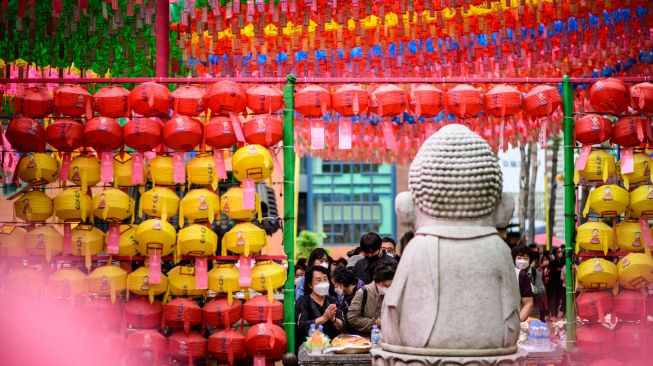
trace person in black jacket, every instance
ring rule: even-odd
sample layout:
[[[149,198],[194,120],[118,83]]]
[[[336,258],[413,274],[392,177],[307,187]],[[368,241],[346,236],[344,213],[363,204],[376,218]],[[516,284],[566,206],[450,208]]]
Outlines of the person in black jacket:
[[[378,234],[370,232],[365,234],[361,237],[360,244],[361,253],[365,256],[354,265],[354,275],[366,285],[372,282],[374,267],[381,262],[389,262],[394,265],[397,266],[397,261],[392,257],[385,255],[381,249],[382,239]]]
[[[327,269],[317,265],[308,268],[305,278],[304,291],[305,294],[296,301],[296,324],[299,341],[305,341],[308,336],[311,324],[315,324],[316,330],[321,324],[323,327],[323,333],[332,339],[342,333],[344,329],[344,315],[340,306],[337,302],[336,298],[329,295],[332,290],[332,286],[329,273]]]

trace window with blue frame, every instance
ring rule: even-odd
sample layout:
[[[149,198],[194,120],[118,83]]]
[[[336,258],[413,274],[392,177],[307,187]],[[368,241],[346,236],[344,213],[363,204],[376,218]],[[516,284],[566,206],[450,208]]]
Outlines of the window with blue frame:
[[[334,161],[322,161],[322,174],[372,174],[377,173],[379,169],[379,165],[374,164],[356,163],[349,163]]]
[[[365,233],[370,231],[379,232],[382,224],[382,209],[378,195],[354,194],[334,194],[329,196],[325,195],[320,197],[323,203],[322,208],[322,216],[323,232],[326,234],[325,243],[331,244],[350,245],[357,245],[361,236]]]

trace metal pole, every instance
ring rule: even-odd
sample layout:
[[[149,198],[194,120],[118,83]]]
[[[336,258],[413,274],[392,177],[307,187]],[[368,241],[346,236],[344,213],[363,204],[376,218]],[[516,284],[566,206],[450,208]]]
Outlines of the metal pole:
[[[564,76],[563,81],[564,141],[564,186],[565,208],[565,253],[566,287],[567,351],[571,352],[575,343],[575,323],[576,317],[574,303],[573,256],[575,223],[575,186],[573,182],[574,166],[574,113],[573,92],[569,76]]]
[[[169,77],[169,51],[170,47],[169,42],[169,0],[157,0],[156,5],[155,23],[156,39],[156,77]]]
[[[284,328],[287,336],[288,352],[295,352],[295,300],[294,277],[295,268],[294,261],[294,249],[296,236],[295,227],[295,164],[294,141],[294,87],[296,79],[294,75],[291,74],[287,76],[287,81],[283,91],[285,106],[283,114],[284,118],[283,132],[284,162],[284,223],[283,242],[285,254],[287,255],[288,269],[288,277],[284,287]]]

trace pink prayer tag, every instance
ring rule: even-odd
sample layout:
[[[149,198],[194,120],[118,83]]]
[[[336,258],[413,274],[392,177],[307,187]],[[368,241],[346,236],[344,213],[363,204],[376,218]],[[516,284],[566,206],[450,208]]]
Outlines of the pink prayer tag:
[[[622,174],[629,174],[634,172],[633,149],[632,147],[630,147],[622,149],[621,154],[621,168]]]
[[[161,284],[161,253],[157,251],[153,251],[149,253],[149,284]]]
[[[252,261],[251,256],[249,257],[240,256],[240,263],[239,286],[242,287],[247,288],[251,287],[251,271]]]
[[[385,122],[383,123],[382,124],[382,128],[383,136],[385,143],[387,149],[392,149],[392,150],[396,148],[396,142],[394,134],[392,127],[391,122]]]
[[[350,150],[352,145],[352,126],[351,121],[347,119],[344,119],[339,122],[339,149],[344,150]]]
[[[134,153],[131,158],[132,164],[132,169],[131,182],[134,184],[143,184],[143,155],[140,153]]]
[[[184,152],[174,152],[173,155],[173,179],[175,183],[181,184],[185,183],[186,177],[185,177]]]
[[[266,366],[266,360],[264,356],[255,356],[253,362],[253,366]]]
[[[251,210],[255,209],[255,182],[251,179],[244,179],[242,183],[243,195],[243,209],[247,210]]]
[[[114,224],[110,224],[107,239],[107,254],[118,254],[119,250],[120,227],[120,225]]]
[[[576,165],[575,170],[579,171],[585,169],[589,155],[591,151],[591,145],[583,145],[580,154],[576,163]]]
[[[244,133],[243,135],[242,126],[239,117],[235,113],[231,113],[230,116],[235,134],[238,141],[241,142],[245,142]]]
[[[324,130],[324,126],[316,123],[317,124],[312,125],[310,130],[311,134],[311,150],[320,150],[324,149],[325,134]]]
[[[113,162],[113,152],[101,152],[101,181],[107,183],[113,182],[114,165]]]
[[[272,157],[275,171],[279,174],[283,171],[278,156],[278,150],[271,150],[273,149],[270,150]]]
[[[60,180],[63,181],[67,180],[69,169],[70,171],[71,158],[71,154],[69,153],[64,153],[63,158],[60,177]]]
[[[195,257],[195,287],[198,289],[208,289],[208,282],[207,261],[207,257]]]
[[[645,244],[648,247],[653,247],[653,239],[648,222],[648,218],[644,217],[640,217],[640,227]]]
[[[225,166],[224,155],[223,151],[221,150],[214,150],[214,158],[216,169],[216,171],[218,179],[227,179],[227,174]]]
[[[155,151],[146,151],[144,154],[144,158],[148,161],[152,161],[156,156],[157,155]]]
[[[64,255],[68,255],[71,254],[72,237],[71,230],[71,224],[67,223],[65,223],[63,227],[64,234],[63,253]]]

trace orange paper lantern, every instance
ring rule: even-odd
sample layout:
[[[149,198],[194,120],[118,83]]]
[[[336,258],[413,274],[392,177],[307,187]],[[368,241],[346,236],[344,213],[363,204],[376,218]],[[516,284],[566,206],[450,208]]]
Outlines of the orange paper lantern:
[[[46,145],[46,133],[44,128],[37,121],[30,118],[14,118],[10,123],[5,133],[6,138],[11,144],[13,149],[22,152],[44,152]]]
[[[235,298],[230,306],[227,299],[214,299],[203,306],[203,322],[208,325],[215,328],[228,328],[240,320],[242,316],[243,302]]]
[[[251,109],[254,114],[274,113],[283,108],[283,94],[279,89],[268,85],[257,85],[249,88],[247,91],[247,105],[249,109]]]
[[[84,133],[84,126],[81,122],[71,119],[57,119],[55,122],[50,124],[46,129],[46,135],[48,144],[60,151],[65,152],[70,152],[82,146],[84,141],[83,137]]]
[[[228,364],[233,364],[234,360],[242,359],[247,356],[247,350],[245,344],[245,336],[231,329],[220,331],[213,334],[208,338],[208,350],[210,354],[218,360],[230,362]]]
[[[473,118],[478,116],[483,110],[483,93],[478,89],[470,85],[462,84],[464,85],[458,85],[447,92],[445,104],[447,111],[459,118]]]
[[[168,340],[168,348],[170,356],[174,359],[178,361],[188,362],[188,364],[193,364],[193,360],[201,360],[207,358],[207,339],[197,332],[193,331],[189,333],[185,333],[180,331],[177,331],[170,336]]]
[[[85,126],[84,137],[86,144],[97,151],[113,151],[123,147],[122,138],[123,132],[122,128],[118,122],[112,118],[106,117],[97,117],[88,120]]]
[[[123,136],[125,144],[129,147],[140,152],[152,150],[161,144],[163,132],[163,123],[159,117],[135,117],[123,126]]]
[[[247,104],[247,95],[245,90],[241,85],[231,81],[223,80],[211,85],[204,96],[205,103],[210,110],[212,114],[219,115],[227,115],[231,113],[240,113],[244,111]]]
[[[14,108],[15,112],[20,114],[25,117],[32,118],[39,118],[47,116],[52,112],[53,106],[53,98],[46,88],[42,87],[29,87],[31,88],[26,88],[21,92],[17,93],[14,99]]]
[[[202,142],[202,125],[200,121],[194,118],[181,115],[179,115],[165,123],[163,133],[163,141],[166,146],[176,151],[191,151]]]
[[[102,88],[93,96],[94,100],[94,110],[101,116],[114,118],[125,117],[129,116],[130,111],[129,98],[130,92],[126,89],[120,86],[115,85],[111,85]]]
[[[551,115],[562,103],[561,97],[558,91],[555,87],[547,85],[538,85],[526,94],[523,99],[523,108],[527,115],[535,119]]]
[[[154,361],[153,365],[160,365],[159,361],[168,361],[168,339],[155,330],[147,329],[130,334],[127,338],[127,351],[130,362],[127,364],[136,365],[144,365],[152,362],[152,357]]]
[[[622,118],[613,126],[612,133],[612,143],[617,144],[623,147],[630,147],[639,146],[642,142],[646,141],[646,125],[648,122],[644,118],[633,116],[627,116]]]
[[[608,119],[600,115],[594,114],[588,114],[579,119],[574,125],[576,140],[583,144],[587,144],[591,145],[595,144],[599,144],[609,139],[612,135],[612,122]]]
[[[229,148],[233,146],[237,141],[237,137],[234,130],[231,118],[223,116],[216,116],[218,117],[213,117],[205,127],[205,140],[208,145],[216,149]]]
[[[286,352],[287,344],[286,334],[283,329],[276,325],[267,323],[261,323],[253,326],[248,330],[245,339],[245,343],[249,354],[255,357],[259,356],[271,360],[277,360]]]
[[[161,324],[163,309],[162,303],[158,301],[150,302],[144,298],[138,298],[125,304],[124,311],[125,321],[128,326],[138,329],[153,329],[159,327]]]
[[[280,117],[271,115],[257,115],[245,123],[243,129],[246,141],[251,144],[257,144],[268,147],[275,145],[280,142],[283,137],[283,122]]]
[[[369,93],[359,85],[347,85],[340,86],[332,95],[332,104],[333,110],[345,117],[349,117],[367,113],[369,109]]]
[[[513,116],[521,112],[522,108],[522,95],[520,91],[513,87],[508,85],[496,85],[485,94],[485,107],[487,112],[491,115],[497,117]]]
[[[266,322],[270,315],[272,323],[277,324],[283,320],[283,304],[276,300],[271,302],[266,295],[258,295],[246,302],[243,306],[243,319],[249,324],[256,324]]]
[[[648,82],[633,85],[630,90],[631,94],[631,107],[642,113],[653,113],[653,84]]]
[[[388,116],[394,116],[404,112],[408,106],[407,105],[407,95],[405,90],[395,85],[389,84],[378,86],[372,93],[371,98],[371,109],[373,113],[381,117]]]
[[[190,330],[190,327],[201,323],[202,319],[202,309],[194,301],[184,298],[177,298],[164,305],[163,312],[165,323],[175,329],[184,329],[187,334]]]
[[[203,98],[205,93],[204,89],[200,87],[192,85],[185,85],[177,88],[171,95],[174,113],[175,115],[179,114],[193,116],[202,114],[206,109]]]
[[[76,117],[81,117],[85,115],[88,118],[92,117],[92,104],[93,98],[89,92],[83,87],[76,85],[63,85],[56,89],[54,93],[54,113],[58,115],[62,115]]]
[[[621,80],[614,78],[608,78],[595,82],[590,89],[590,103],[596,112],[618,115],[626,111],[630,103],[630,93],[626,84]]]
[[[135,113],[145,116],[150,116],[167,115],[171,105],[168,88],[160,84],[153,82],[146,82],[134,88],[130,93],[130,106]]]
[[[309,85],[295,93],[295,99],[294,103],[295,110],[307,118],[317,118],[325,116],[331,108],[331,95],[325,88],[315,85]]]
[[[411,93],[411,98],[410,105],[412,109],[418,117],[421,116],[429,118],[434,117],[442,111],[443,107],[443,91],[433,85],[423,84],[416,87]]]

